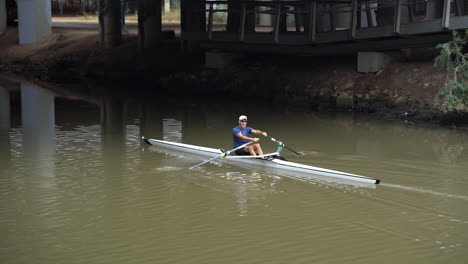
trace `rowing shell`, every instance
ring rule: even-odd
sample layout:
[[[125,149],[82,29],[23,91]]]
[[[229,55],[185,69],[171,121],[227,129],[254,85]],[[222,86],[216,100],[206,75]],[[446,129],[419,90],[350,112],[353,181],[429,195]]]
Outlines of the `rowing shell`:
[[[259,156],[226,156],[225,158],[221,158],[218,160],[241,166],[244,164],[254,165],[258,167],[276,172],[292,172],[296,176],[300,175],[302,177],[306,175],[313,178],[317,176],[321,178],[329,177],[342,180],[374,184],[379,184],[380,180],[354,174],[301,164],[283,160],[279,158],[279,153],[275,152]],[[142,137],[145,142],[150,145],[169,150],[195,154],[207,157],[216,157],[223,153],[220,149],[211,148],[173,142],[153,139]]]

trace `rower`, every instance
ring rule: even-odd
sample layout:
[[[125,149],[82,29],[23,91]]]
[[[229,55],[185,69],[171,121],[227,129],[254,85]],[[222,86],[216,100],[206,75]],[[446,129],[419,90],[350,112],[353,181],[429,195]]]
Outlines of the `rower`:
[[[256,130],[252,128],[247,126],[247,116],[241,115],[238,120],[238,126],[234,127],[232,131],[233,137],[233,149],[251,141],[258,142],[260,138],[255,138],[249,137],[251,133],[253,134],[267,136],[267,133],[260,130]],[[254,143],[256,144],[249,145],[243,148],[239,149],[235,151],[236,155],[263,155],[262,149],[259,143]]]

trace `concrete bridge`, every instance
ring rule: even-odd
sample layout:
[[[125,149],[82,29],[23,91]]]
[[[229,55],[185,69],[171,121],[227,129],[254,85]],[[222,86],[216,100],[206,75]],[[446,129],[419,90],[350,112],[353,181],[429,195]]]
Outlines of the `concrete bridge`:
[[[230,52],[262,52],[316,55],[384,51],[415,47],[432,47],[451,38],[451,31],[468,28],[468,0],[287,0],[281,1],[267,0],[180,0],[181,24],[181,37],[187,49],[197,48],[222,50]],[[16,0],[18,7],[19,31],[19,40],[21,44],[33,43],[51,33],[51,0]],[[161,12],[168,0],[137,0],[138,8],[138,32],[142,49],[156,49],[162,37]],[[121,21],[121,0],[99,0],[99,30],[103,44],[107,46],[118,45],[122,38]],[[0,3],[0,31],[4,25],[5,9]]]

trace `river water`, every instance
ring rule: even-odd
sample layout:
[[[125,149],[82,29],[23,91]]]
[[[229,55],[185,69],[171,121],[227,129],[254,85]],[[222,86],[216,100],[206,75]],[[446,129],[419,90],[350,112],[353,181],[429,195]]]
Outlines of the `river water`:
[[[0,263],[284,263],[468,263],[468,132],[454,129],[428,127],[401,121],[381,121],[368,116],[348,114],[322,114],[308,111],[288,110],[271,105],[256,107],[240,104],[202,103],[198,104],[158,98],[143,101],[76,93],[57,93],[29,84],[0,87]],[[142,136],[216,148],[229,148],[232,143],[231,130],[240,114],[249,116],[249,126],[266,131],[296,150],[307,154],[300,157],[284,149],[282,155],[290,161],[358,174],[380,179],[382,184],[363,186],[316,179],[289,178],[279,173],[252,168],[244,168],[218,162],[206,164],[194,170],[186,169],[204,160],[199,157],[188,155],[174,155],[144,144]],[[268,152],[276,150],[274,143],[262,139],[262,147]]]

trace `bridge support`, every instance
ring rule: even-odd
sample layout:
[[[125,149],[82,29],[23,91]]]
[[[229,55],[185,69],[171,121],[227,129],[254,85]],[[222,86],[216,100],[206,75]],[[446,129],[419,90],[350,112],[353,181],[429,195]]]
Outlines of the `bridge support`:
[[[206,32],[206,16],[197,14],[197,10],[202,12],[206,9],[204,0],[181,0],[180,4],[181,14],[181,34],[183,39],[187,35],[198,32]],[[183,41],[183,48],[185,52],[191,53],[194,55],[193,59],[203,61],[204,59],[202,52],[200,48],[200,43],[195,40]],[[229,28],[229,21],[228,26]]]
[[[37,42],[43,38],[51,34],[51,0],[17,0],[18,15],[19,27],[18,25],[19,37],[19,44],[29,44]]]
[[[122,38],[121,11],[121,5],[120,0],[99,0],[99,30],[101,38],[101,42],[104,46],[109,47],[116,46],[121,42]]]
[[[6,8],[5,1],[3,0],[1,1],[0,2],[0,35],[4,34],[6,31],[7,20],[6,13]]]
[[[139,35],[140,45],[143,49],[147,49],[157,47],[160,41],[161,37],[162,26],[161,17],[161,0],[140,0],[138,7],[138,21]]]

